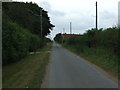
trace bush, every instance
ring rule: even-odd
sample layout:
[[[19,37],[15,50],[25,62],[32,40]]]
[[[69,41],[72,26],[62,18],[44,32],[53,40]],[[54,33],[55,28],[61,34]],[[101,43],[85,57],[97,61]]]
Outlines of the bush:
[[[57,43],[62,43],[62,34],[60,33],[56,35],[54,39]]]
[[[102,30],[103,29],[98,30],[94,29],[89,30],[85,33],[82,35],[71,37],[66,39],[65,44],[64,42],[64,46],[76,53],[82,55],[80,56],[84,57],[89,60],[93,62],[107,70],[116,74],[118,71],[118,67],[119,67],[118,65],[119,59],[118,60],[119,56],[119,47],[120,49],[118,39],[119,39],[118,37],[119,29],[118,29],[114,27],[115,28],[109,28]]]
[[[3,29],[2,27],[2,53],[3,65],[4,65],[21,60],[22,58],[26,56],[29,51],[35,51],[39,48],[42,48],[48,40],[44,40],[44,37],[48,34],[49,34],[51,29],[55,26],[50,23],[49,18],[46,11],[45,11],[37,5],[32,3],[19,3],[16,2],[12,3],[3,3],[3,7],[2,18],[3,18],[2,25]],[[40,38],[40,31],[39,24],[40,20],[38,18],[40,17],[35,17],[37,16],[33,15],[38,13],[39,16],[39,10],[42,9],[43,15],[43,22],[45,26],[43,26],[44,32],[42,33],[43,38]],[[46,23],[48,24],[46,27]],[[31,13],[32,11],[32,14]],[[30,23],[27,23],[28,22]]]
[[[33,51],[36,51],[37,49],[40,48],[40,42],[41,41],[40,38],[37,36],[32,34],[32,33],[30,38],[30,47],[29,47],[29,51],[32,51],[33,52]],[[41,43],[42,43],[42,42]]]
[[[40,39],[42,38],[38,38],[40,37],[36,35],[31,33],[27,30],[23,28],[17,24],[10,21],[10,20],[7,20],[3,21],[3,27],[2,36],[3,34],[2,39],[2,55],[3,65],[5,65],[11,63],[16,62],[20,60],[24,57],[26,56],[29,51],[35,51],[39,48],[42,48],[48,40],[49,39],[45,39],[44,41],[44,38]]]
[[[2,39],[2,54],[3,52],[2,57],[3,61],[3,65],[10,63],[15,62],[19,60],[25,56],[27,55],[29,48],[30,47],[28,47],[30,43],[29,44],[30,40],[30,33],[26,30],[22,28],[18,25],[14,23],[10,22],[5,22],[3,23],[3,27],[2,36],[3,34]]]
[[[109,49],[116,54],[117,54],[119,49],[118,42],[118,31],[120,31],[116,28],[114,27],[112,28],[108,28],[104,30],[100,29],[100,30],[93,29],[89,30],[85,33],[82,35],[70,37],[71,38],[66,39],[65,44],[76,47],[78,49],[76,50],[83,51],[85,50],[83,50],[85,46],[86,47],[91,48],[101,47]],[[58,40],[60,39],[59,37]]]

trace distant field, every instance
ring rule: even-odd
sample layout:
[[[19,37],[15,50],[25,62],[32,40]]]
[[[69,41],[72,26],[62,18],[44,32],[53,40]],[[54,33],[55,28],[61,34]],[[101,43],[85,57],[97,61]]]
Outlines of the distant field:
[[[3,78],[2,84],[3,82],[3,88],[40,88],[45,72],[46,65],[47,65],[49,61],[50,53],[49,51],[51,50],[51,43],[47,44],[44,48],[37,51],[38,53],[29,54],[27,57],[18,62],[11,64],[7,66],[3,67],[3,73],[2,80]]]

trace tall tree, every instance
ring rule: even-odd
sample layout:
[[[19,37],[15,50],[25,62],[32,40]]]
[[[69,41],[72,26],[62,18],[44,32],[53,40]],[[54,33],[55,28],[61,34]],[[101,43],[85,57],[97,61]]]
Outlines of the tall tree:
[[[3,11],[5,11],[5,13],[9,16],[12,21],[17,23],[24,27],[25,28],[29,30],[31,31],[29,32],[39,35],[41,38],[41,33],[42,33],[42,35],[43,37],[49,34],[52,29],[53,29],[54,25],[52,23],[51,25],[50,18],[48,16],[48,12],[44,10],[35,3],[29,2],[31,3],[25,2],[27,3],[21,2],[4,2],[3,5]],[[41,32],[41,19],[42,19],[42,30],[43,32]],[[41,17],[41,13],[40,12],[42,9],[42,18]]]

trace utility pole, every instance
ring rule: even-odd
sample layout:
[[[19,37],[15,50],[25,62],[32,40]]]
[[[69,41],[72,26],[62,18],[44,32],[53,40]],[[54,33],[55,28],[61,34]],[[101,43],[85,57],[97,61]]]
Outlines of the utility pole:
[[[72,34],[72,23],[70,21],[70,34]]]
[[[97,18],[98,20],[97,9],[97,0],[96,2],[96,30],[98,30],[98,21]]]
[[[41,38],[42,36],[42,8],[40,11],[40,15],[41,25]]]

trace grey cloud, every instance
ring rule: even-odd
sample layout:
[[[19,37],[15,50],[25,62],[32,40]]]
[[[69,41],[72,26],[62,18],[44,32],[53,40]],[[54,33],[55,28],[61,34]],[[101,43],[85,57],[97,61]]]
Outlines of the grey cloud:
[[[60,11],[54,10],[52,9],[51,4],[46,0],[42,0],[44,1],[40,2],[40,6],[42,6],[47,12],[48,10],[48,13],[54,16],[64,16],[65,14],[65,13]]]
[[[100,17],[103,19],[107,19],[105,20],[109,19],[114,18],[117,16],[115,14],[108,11],[104,11],[100,13]]]
[[[61,11],[57,10],[55,9],[57,8],[52,8],[51,3],[50,4],[47,0],[43,0],[40,4],[45,10],[47,10],[50,16],[50,20],[51,19],[53,24],[55,24],[55,27],[51,34],[53,38],[55,35],[56,34],[62,32],[63,32],[63,28],[65,28],[65,32],[68,33],[69,33],[69,23],[72,22],[72,28],[74,33],[80,33],[84,32],[89,29],[94,28],[95,28],[95,14],[94,16],[95,12],[93,11],[94,12],[90,11],[84,11],[87,9],[82,9],[80,10],[76,9],[75,11],[73,10],[74,11],[70,10],[72,11],[62,10],[64,11],[60,10]],[[114,11],[110,10],[112,11],[106,10],[108,11],[103,10],[105,11],[102,10],[102,12],[99,12],[98,15],[98,26],[99,28],[103,28],[112,27],[110,26],[114,24],[114,22],[117,23],[117,14],[115,13],[111,13]]]
[[[0,0],[2,2],[12,2],[12,0]]]
[[[72,29],[74,32],[75,33],[79,33],[83,32],[83,29],[85,31],[86,30],[94,27],[94,22],[95,24],[94,19],[95,18],[87,17],[85,18],[84,16],[80,17],[79,18],[79,14],[78,17],[76,14],[76,17],[71,17],[67,16],[62,18],[61,16],[61,18],[55,17],[54,19],[54,23],[56,23],[56,28],[54,29],[59,31],[57,32],[61,32],[63,29],[64,28],[65,28],[65,32],[69,33],[69,23],[72,22]]]
[[[118,22],[117,14],[109,12],[110,11],[104,11],[100,13],[99,16],[99,26],[105,28],[115,26],[117,26],[117,20]]]
[[[41,1],[43,2],[40,2],[40,6],[44,8],[45,10],[50,11],[51,11],[51,7],[50,3],[45,0]]]
[[[120,2],[119,0],[118,7],[118,26],[120,29]]]
[[[53,10],[50,12],[52,15],[61,16],[65,16],[65,13],[59,11]]]

